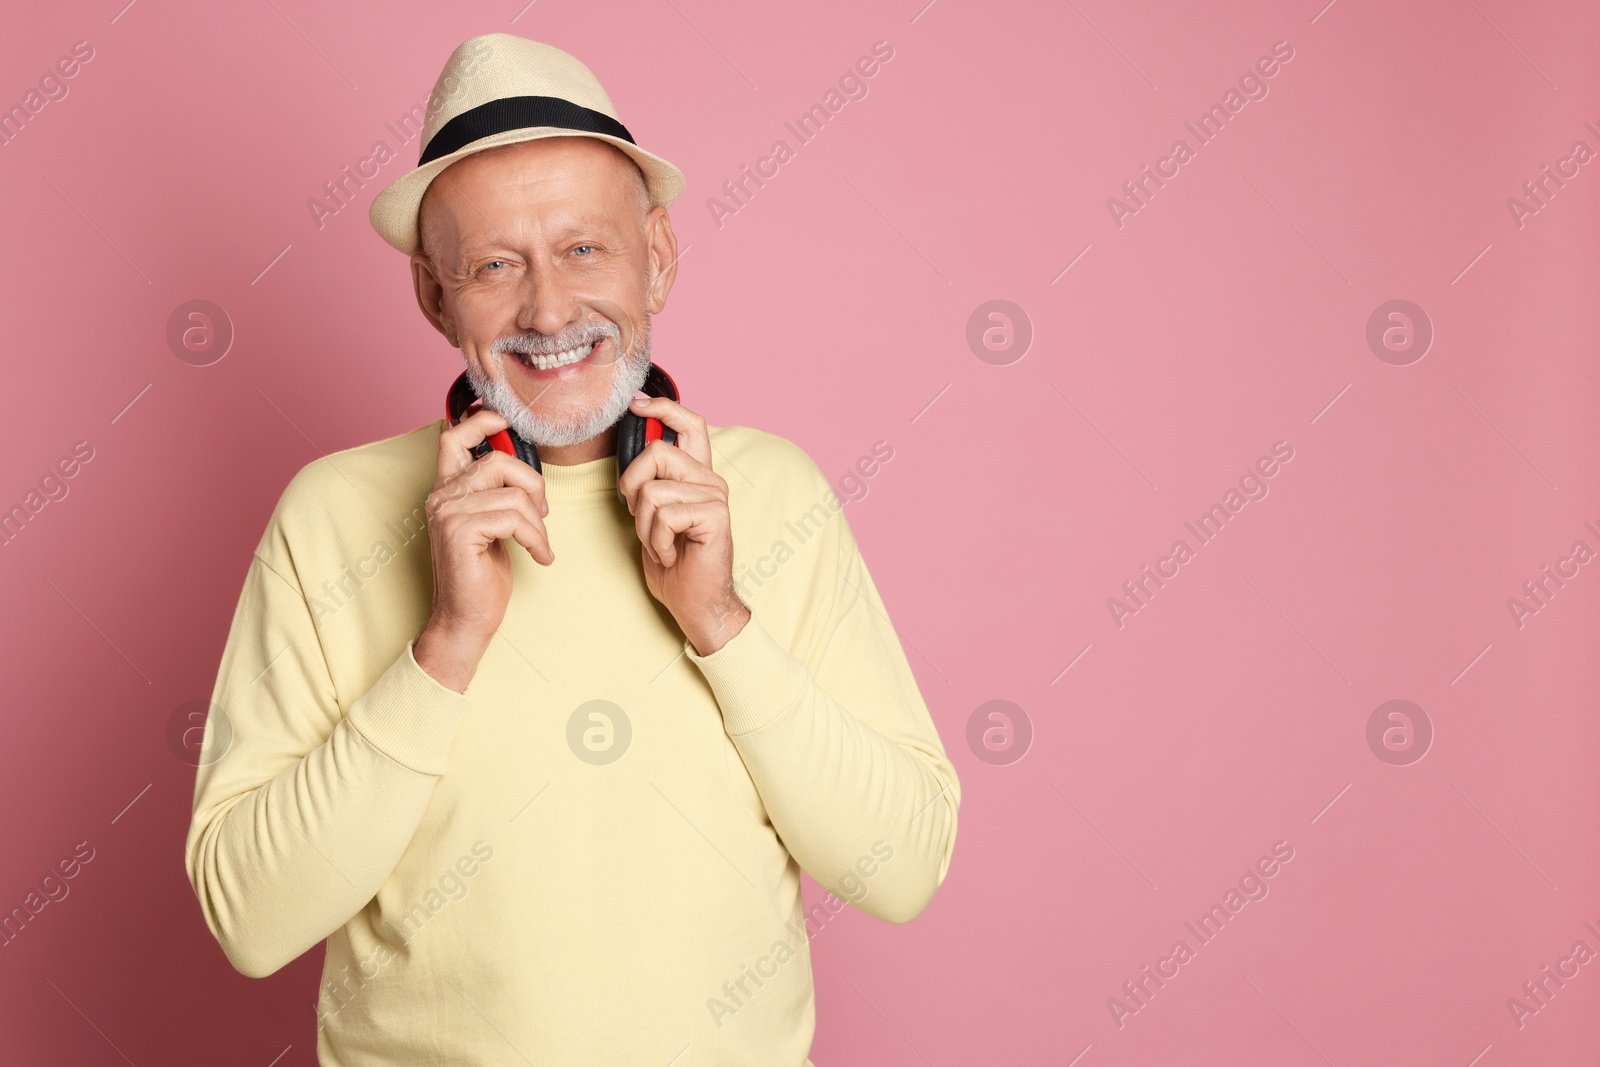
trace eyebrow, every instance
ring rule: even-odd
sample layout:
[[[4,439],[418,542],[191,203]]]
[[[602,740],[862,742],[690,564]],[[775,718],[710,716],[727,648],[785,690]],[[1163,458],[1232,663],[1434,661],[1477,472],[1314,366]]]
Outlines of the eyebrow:
[[[558,243],[572,238],[586,231],[597,233],[610,237],[626,237],[627,231],[612,216],[603,215],[587,215],[562,225],[553,231],[553,239]],[[457,259],[452,265],[458,273],[463,272],[468,261],[502,241],[498,232],[493,237],[462,246]]]

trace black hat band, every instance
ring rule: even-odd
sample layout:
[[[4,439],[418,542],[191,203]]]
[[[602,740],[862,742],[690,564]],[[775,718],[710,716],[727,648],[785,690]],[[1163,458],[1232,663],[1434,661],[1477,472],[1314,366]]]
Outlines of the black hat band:
[[[493,100],[468,110],[452,118],[442,126],[424,148],[418,163],[418,167],[457,151],[478,140],[511,130],[536,127],[554,127],[615,137],[634,144],[634,139],[624,125],[608,115],[561,98],[546,96],[518,96]]]

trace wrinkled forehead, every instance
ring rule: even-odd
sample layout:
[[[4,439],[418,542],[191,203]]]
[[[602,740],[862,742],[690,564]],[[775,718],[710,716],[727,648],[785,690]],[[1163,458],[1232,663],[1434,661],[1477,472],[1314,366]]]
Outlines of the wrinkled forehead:
[[[457,161],[430,181],[419,204],[418,219],[423,249],[436,256],[452,238],[465,244],[485,234],[508,239],[516,235],[509,232],[537,221],[545,238],[556,240],[584,231],[621,235],[640,225],[651,207],[645,176],[631,158],[611,144],[591,138],[562,137],[495,147]],[[512,185],[527,190],[530,195],[485,199]]]

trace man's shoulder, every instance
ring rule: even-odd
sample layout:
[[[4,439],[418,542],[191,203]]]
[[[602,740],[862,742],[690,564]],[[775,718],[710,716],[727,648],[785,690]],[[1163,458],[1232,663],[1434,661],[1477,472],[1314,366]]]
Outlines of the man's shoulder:
[[[830,535],[822,540],[849,546],[854,538],[841,514],[845,503],[814,459],[798,444],[778,434],[743,426],[709,428],[713,452],[713,467],[728,484],[730,505],[738,531],[754,536],[753,544],[765,545],[800,531],[806,541],[827,529]]]
[[[281,539],[290,544],[320,541],[343,529],[353,533],[388,522],[397,522],[422,505],[435,481],[438,438],[444,424],[440,419],[407,432],[321,456],[303,465],[283,488],[263,538],[263,545]]]
[[[776,433],[745,426],[707,427],[713,454],[713,469],[732,485],[736,481],[748,482],[750,486],[769,491],[798,489],[811,496],[828,489],[828,481],[815,461],[800,445]]]
[[[292,477],[282,493],[280,508],[292,510],[307,506],[321,507],[342,502],[355,503],[357,498],[390,496],[398,492],[407,496],[412,495],[419,484],[431,487],[435,479],[438,442],[443,420],[436,420],[408,432],[323,455],[305,464]]]
[[[713,467],[727,483],[733,534],[733,581],[742,600],[762,616],[764,626],[789,650],[814,648],[824,637],[827,620],[836,616],[840,584],[856,552],[854,536],[843,513],[844,502],[812,457],[798,444],[778,434],[741,426],[709,429],[713,451]]]

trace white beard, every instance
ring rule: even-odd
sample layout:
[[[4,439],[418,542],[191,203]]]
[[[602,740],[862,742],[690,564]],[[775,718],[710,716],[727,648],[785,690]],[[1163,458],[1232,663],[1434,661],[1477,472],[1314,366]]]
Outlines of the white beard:
[[[502,415],[518,435],[539,447],[565,447],[582,443],[606,431],[625,415],[636,393],[641,390],[650,369],[650,313],[646,313],[632,348],[613,362],[611,387],[603,403],[593,410],[563,418],[552,418],[536,415],[505,380],[505,352],[553,354],[603,337],[611,339],[613,351],[621,333],[613,322],[587,323],[576,330],[551,340],[524,334],[501,338],[492,343],[488,358],[493,359],[498,376],[490,378],[468,365],[465,373],[485,407]]]

